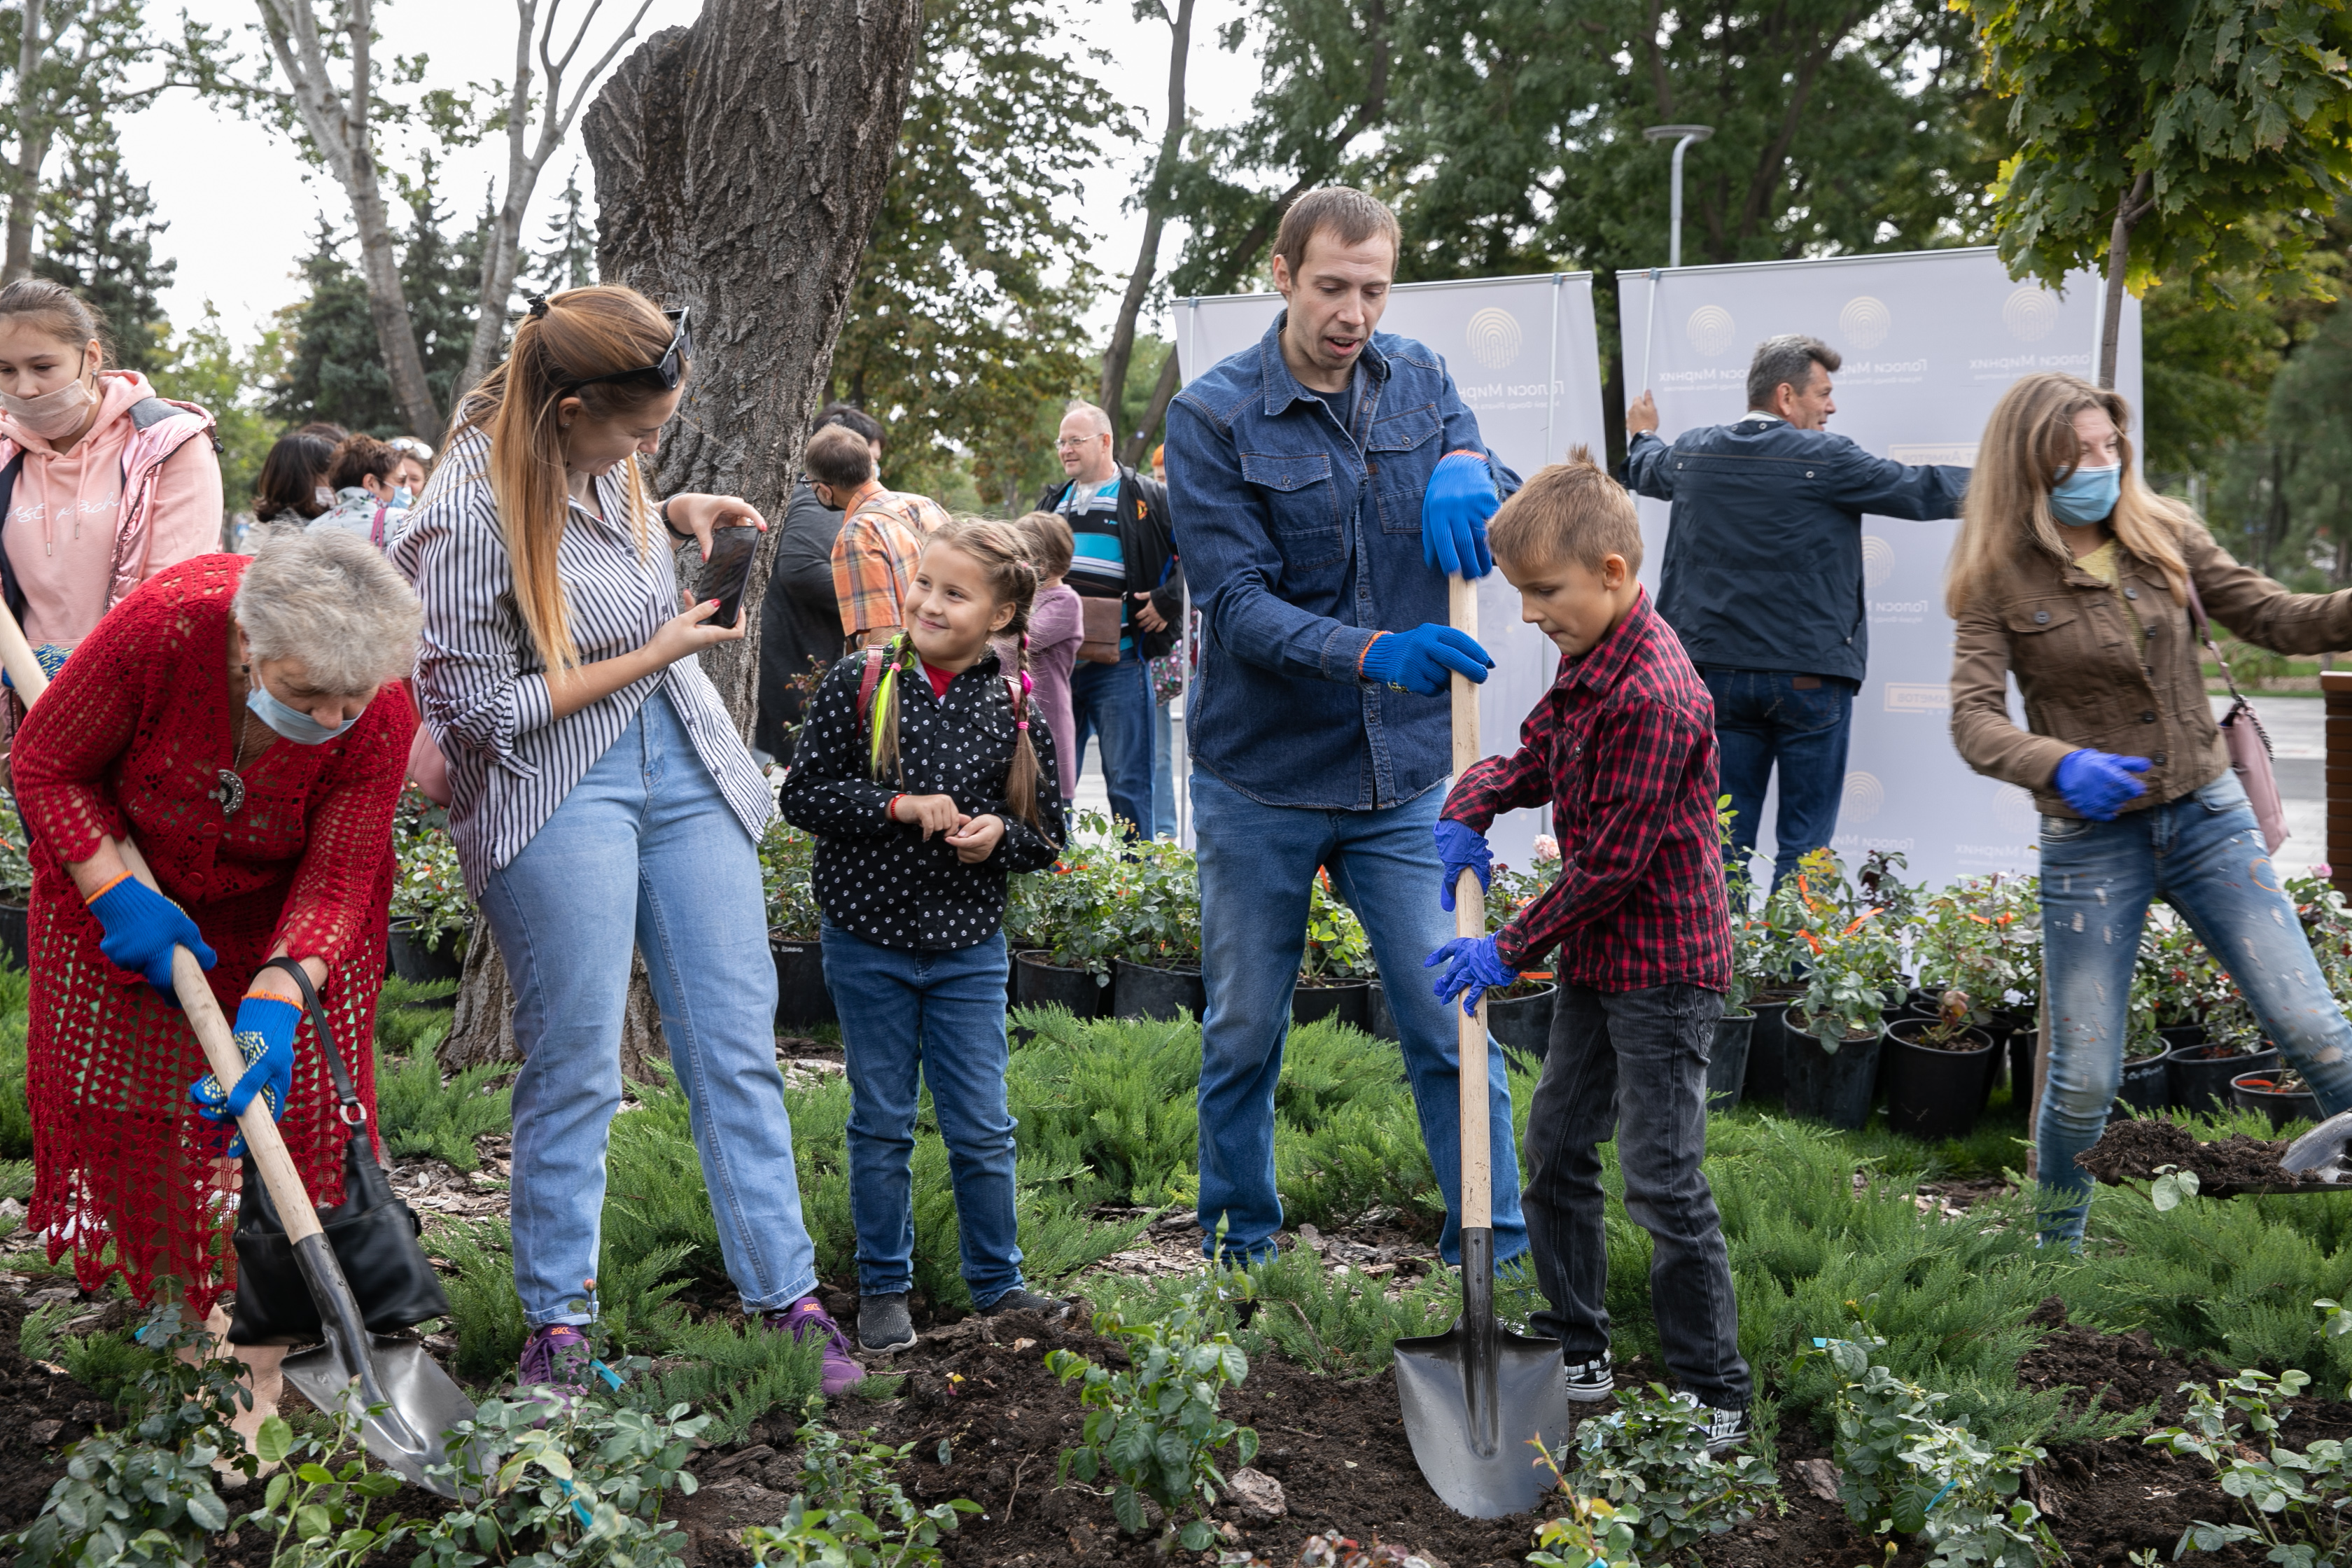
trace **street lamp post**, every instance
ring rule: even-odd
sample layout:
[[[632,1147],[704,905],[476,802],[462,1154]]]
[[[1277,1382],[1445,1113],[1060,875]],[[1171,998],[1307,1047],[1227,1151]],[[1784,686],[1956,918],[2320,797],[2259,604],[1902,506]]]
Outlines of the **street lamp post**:
[[[1714,129],[1711,125],[1672,124],[1645,129],[1644,139],[1654,142],[1673,140],[1670,210],[1670,267],[1679,268],[1683,203],[1683,173],[1685,153],[1691,145],[1710,139]]]

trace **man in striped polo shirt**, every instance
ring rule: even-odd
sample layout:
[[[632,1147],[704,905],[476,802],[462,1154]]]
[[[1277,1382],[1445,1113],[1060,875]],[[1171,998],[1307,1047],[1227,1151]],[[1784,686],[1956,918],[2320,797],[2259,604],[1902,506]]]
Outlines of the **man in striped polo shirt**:
[[[1182,606],[1171,564],[1172,546],[1164,485],[1115,461],[1113,424],[1104,409],[1073,401],[1061,423],[1057,453],[1068,479],[1044,491],[1034,510],[1061,512],[1073,534],[1074,558],[1066,582],[1084,600],[1118,602],[1117,642],[1091,643],[1072,674],[1072,707],[1080,766],[1089,735],[1098,740],[1102,770],[1113,815],[1148,837],[1153,829],[1154,701],[1148,661],[1170,651]]]

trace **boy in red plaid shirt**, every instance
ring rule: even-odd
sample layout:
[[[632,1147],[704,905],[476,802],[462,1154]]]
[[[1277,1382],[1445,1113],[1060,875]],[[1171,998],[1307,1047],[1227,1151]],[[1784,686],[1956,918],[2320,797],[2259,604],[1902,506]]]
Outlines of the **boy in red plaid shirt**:
[[[1728,906],[1717,827],[1717,757],[1711,698],[1678,640],[1636,581],[1643,546],[1632,498],[1580,449],[1533,477],[1491,521],[1495,561],[1522,596],[1522,618],[1541,627],[1563,654],[1557,679],[1522,727],[1520,750],[1480,762],[1456,780],[1436,824],[1446,908],[1463,869],[1491,875],[1484,828],[1503,811],[1552,803],[1562,862],[1557,881],[1496,934],[1445,943],[1428,963],[1451,963],[1436,990],[1472,1011],[1483,989],[1507,985],[1556,946],[1559,990],[1549,1042],[1524,1143],[1531,1170],[1523,1200],[1538,1283],[1549,1303],[1532,1327],[1561,1339],[1569,1398],[1593,1403],[1612,1393],[1601,1142],[1617,1137],[1628,1215],[1653,1236],[1652,1295],[1664,1359],[1688,1397],[1708,1411],[1710,1446],[1720,1453],[1745,1439],[1752,1382],[1738,1347],[1738,1317],[1719,1216],[1704,1173],[1706,1069],[1731,970]]]

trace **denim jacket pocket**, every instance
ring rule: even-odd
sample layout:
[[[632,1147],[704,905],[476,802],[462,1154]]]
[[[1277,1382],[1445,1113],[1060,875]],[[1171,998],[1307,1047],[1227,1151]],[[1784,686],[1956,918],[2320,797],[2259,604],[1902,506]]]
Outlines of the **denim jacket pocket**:
[[[1257,489],[1273,521],[1276,542],[1286,565],[1298,570],[1326,566],[1344,559],[1346,552],[1339,512],[1339,487],[1334,481],[1329,453],[1286,455],[1257,453],[1244,449],[1238,453],[1243,479]]]
[[[1385,533],[1418,535],[1421,531],[1423,496],[1438,458],[1436,447],[1443,432],[1433,405],[1417,405],[1383,416],[1373,424],[1364,449],[1373,472],[1380,526]]]

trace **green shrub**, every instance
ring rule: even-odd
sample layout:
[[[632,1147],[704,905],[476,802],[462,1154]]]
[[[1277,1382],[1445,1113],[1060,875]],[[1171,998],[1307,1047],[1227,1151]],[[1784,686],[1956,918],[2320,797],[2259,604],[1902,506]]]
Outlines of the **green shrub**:
[[[297,1436],[286,1421],[276,1415],[266,1418],[256,1436],[255,1455],[262,1464],[287,1466],[268,1479],[261,1507],[239,1518],[238,1526],[254,1528],[274,1541],[273,1562],[298,1563],[304,1568],[350,1568],[373,1552],[392,1549],[411,1533],[412,1525],[397,1519],[372,1527],[367,1523],[372,1503],[398,1491],[401,1479],[389,1472],[371,1469],[356,1454],[337,1468],[332,1461],[357,1447],[358,1423],[345,1412],[334,1416],[330,1436]]]
[[[755,1563],[889,1564],[894,1568],[926,1568],[943,1560],[938,1539],[958,1528],[959,1515],[981,1512],[980,1504],[960,1498],[922,1509],[908,1498],[894,1475],[914,1451],[914,1443],[893,1449],[872,1441],[870,1430],[855,1441],[812,1423],[796,1435],[803,1447],[800,1489],[779,1528],[749,1528],[741,1537]]]
[[[2238,1500],[2245,1522],[2194,1521],[2185,1530],[2173,1555],[2178,1559],[2191,1550],[2220,1552],[2237,1543],[2268,1546],[2266,1560],[2291,1568],[2337,1568],[2352,1560],[2352,1460],[2343,1441],[2323,1438],[2299,1452],[2278,1444],[2275,1436],[2284,1413],[2274,1413],[2273,1399],[2296,1396],[2311,1380],[2297,1369],[2274,1377],[2249,1369],[2209,1387],[2191,1388],[2186,1423],[2148,1435],[2144,1441],[2183,1456],[2195,1455],[2213,1468],[2222,1492]]]
[[[25,972],[0,967],[0,1160],[28,1160],[33,1152],[31,1121],[26,1086],[28,975]]]
[[[1327,1268],[1319,1253],[1303,1245],[1242,1271],[1248,1281],[1240,1297],[1255,1304],[1245,1323],[1230,1311],[1219,1322],[1253,1359],[1277,1352],[1319,1374],[1349,1377],[1374,1375],[1390,1365],[1396,1339],[1443,1331],[1459,1312],[1458,1289],[1452,1270],[1433,1270],[1391,1301],[1383,1291],[1388,1280],[1345,1267]],[[1194,1278],[1102,1275],[1086,1281],[1093,1300],[1129,1321],[1145,1321],[1175,1311],[1199,1284]]]
[[[495,1066],[468,1067],[446,1079],[430,1047],[399,1061],[378,1060],[376,1087],[378,1131],[392,1157],[433,1156],[459,1171],[471,1172],[479,1166],[474,1141],[480,1136],[511,1128],[511,1089],[499,1082],[509,1069]]]
[[[390,919],[410,925],[413,938],[421,947],[463,958],[474,917],[473,906],[466,892],[454,843],[445,826],[421,822],[395,840],[396,873],[390,905]]]
[[[1540,1550],[1528,1555],[1527,1562],[1538,1568],[1643,1568],[1637,1552],[1639,1532],[1643,1522],[1637,1510],[1622,1510],[1601,1500],[1587,1498],[1572,1491],[1568,1495],[1571,1511],[1546,1521],[1535,1531]]]
[[[768,928],[772,933],[815,942],[820,932],[820,915],[811,885],[814,837],[779,818],[769,826],[759,846]]]
[[[1123,1342],[1129,1368],[1111,1372],[1072,1352],[1050,1352],[1046,1364],[1065,1384],[1078,1383],[1080,1404],[1087,1411],[1080,1445],[1063,1454],[1058,1473],[1089,1482],[1107,1470],[1115,1479],[1111,1492],[1115,1518],[1127,1532],[1139,1535],[1146,1528],[1145,1500],[1157,1503],[1164,1514],[1161,1550],[1205,1551],[1217,1538],[1207,1516],[1226,1483],[1216,1458],[1230,1445],[1245,1467],[1258,1451],[1256,1432],[1222,1418],[1218,1407],[1223,1390],[1246,1380],[1247,1356],[1222,1326],[1223,1279],[1202,1277],[1166,1316],[1132,1325],[1113,1310],[1097,1314],[1096,1331]]]
[[[1571,1451],[1577,1467],[1572,1482],[1580,1493],[1601,1498],[1636,1521],[1633,1531],[1639,1550],[1664,1557],[1675,1557],[1712,1535],[1724,1533],[1769,1504],[1785,1510],[1778,1493],[1778,1481],[1769,1458],[1751,1452],[1718,1459],[1708,1449],[1709,1414],[1693,1398],[1669,1394],[1663,1384],[1620,1391],[1614,1411],[1580,1423]]]

